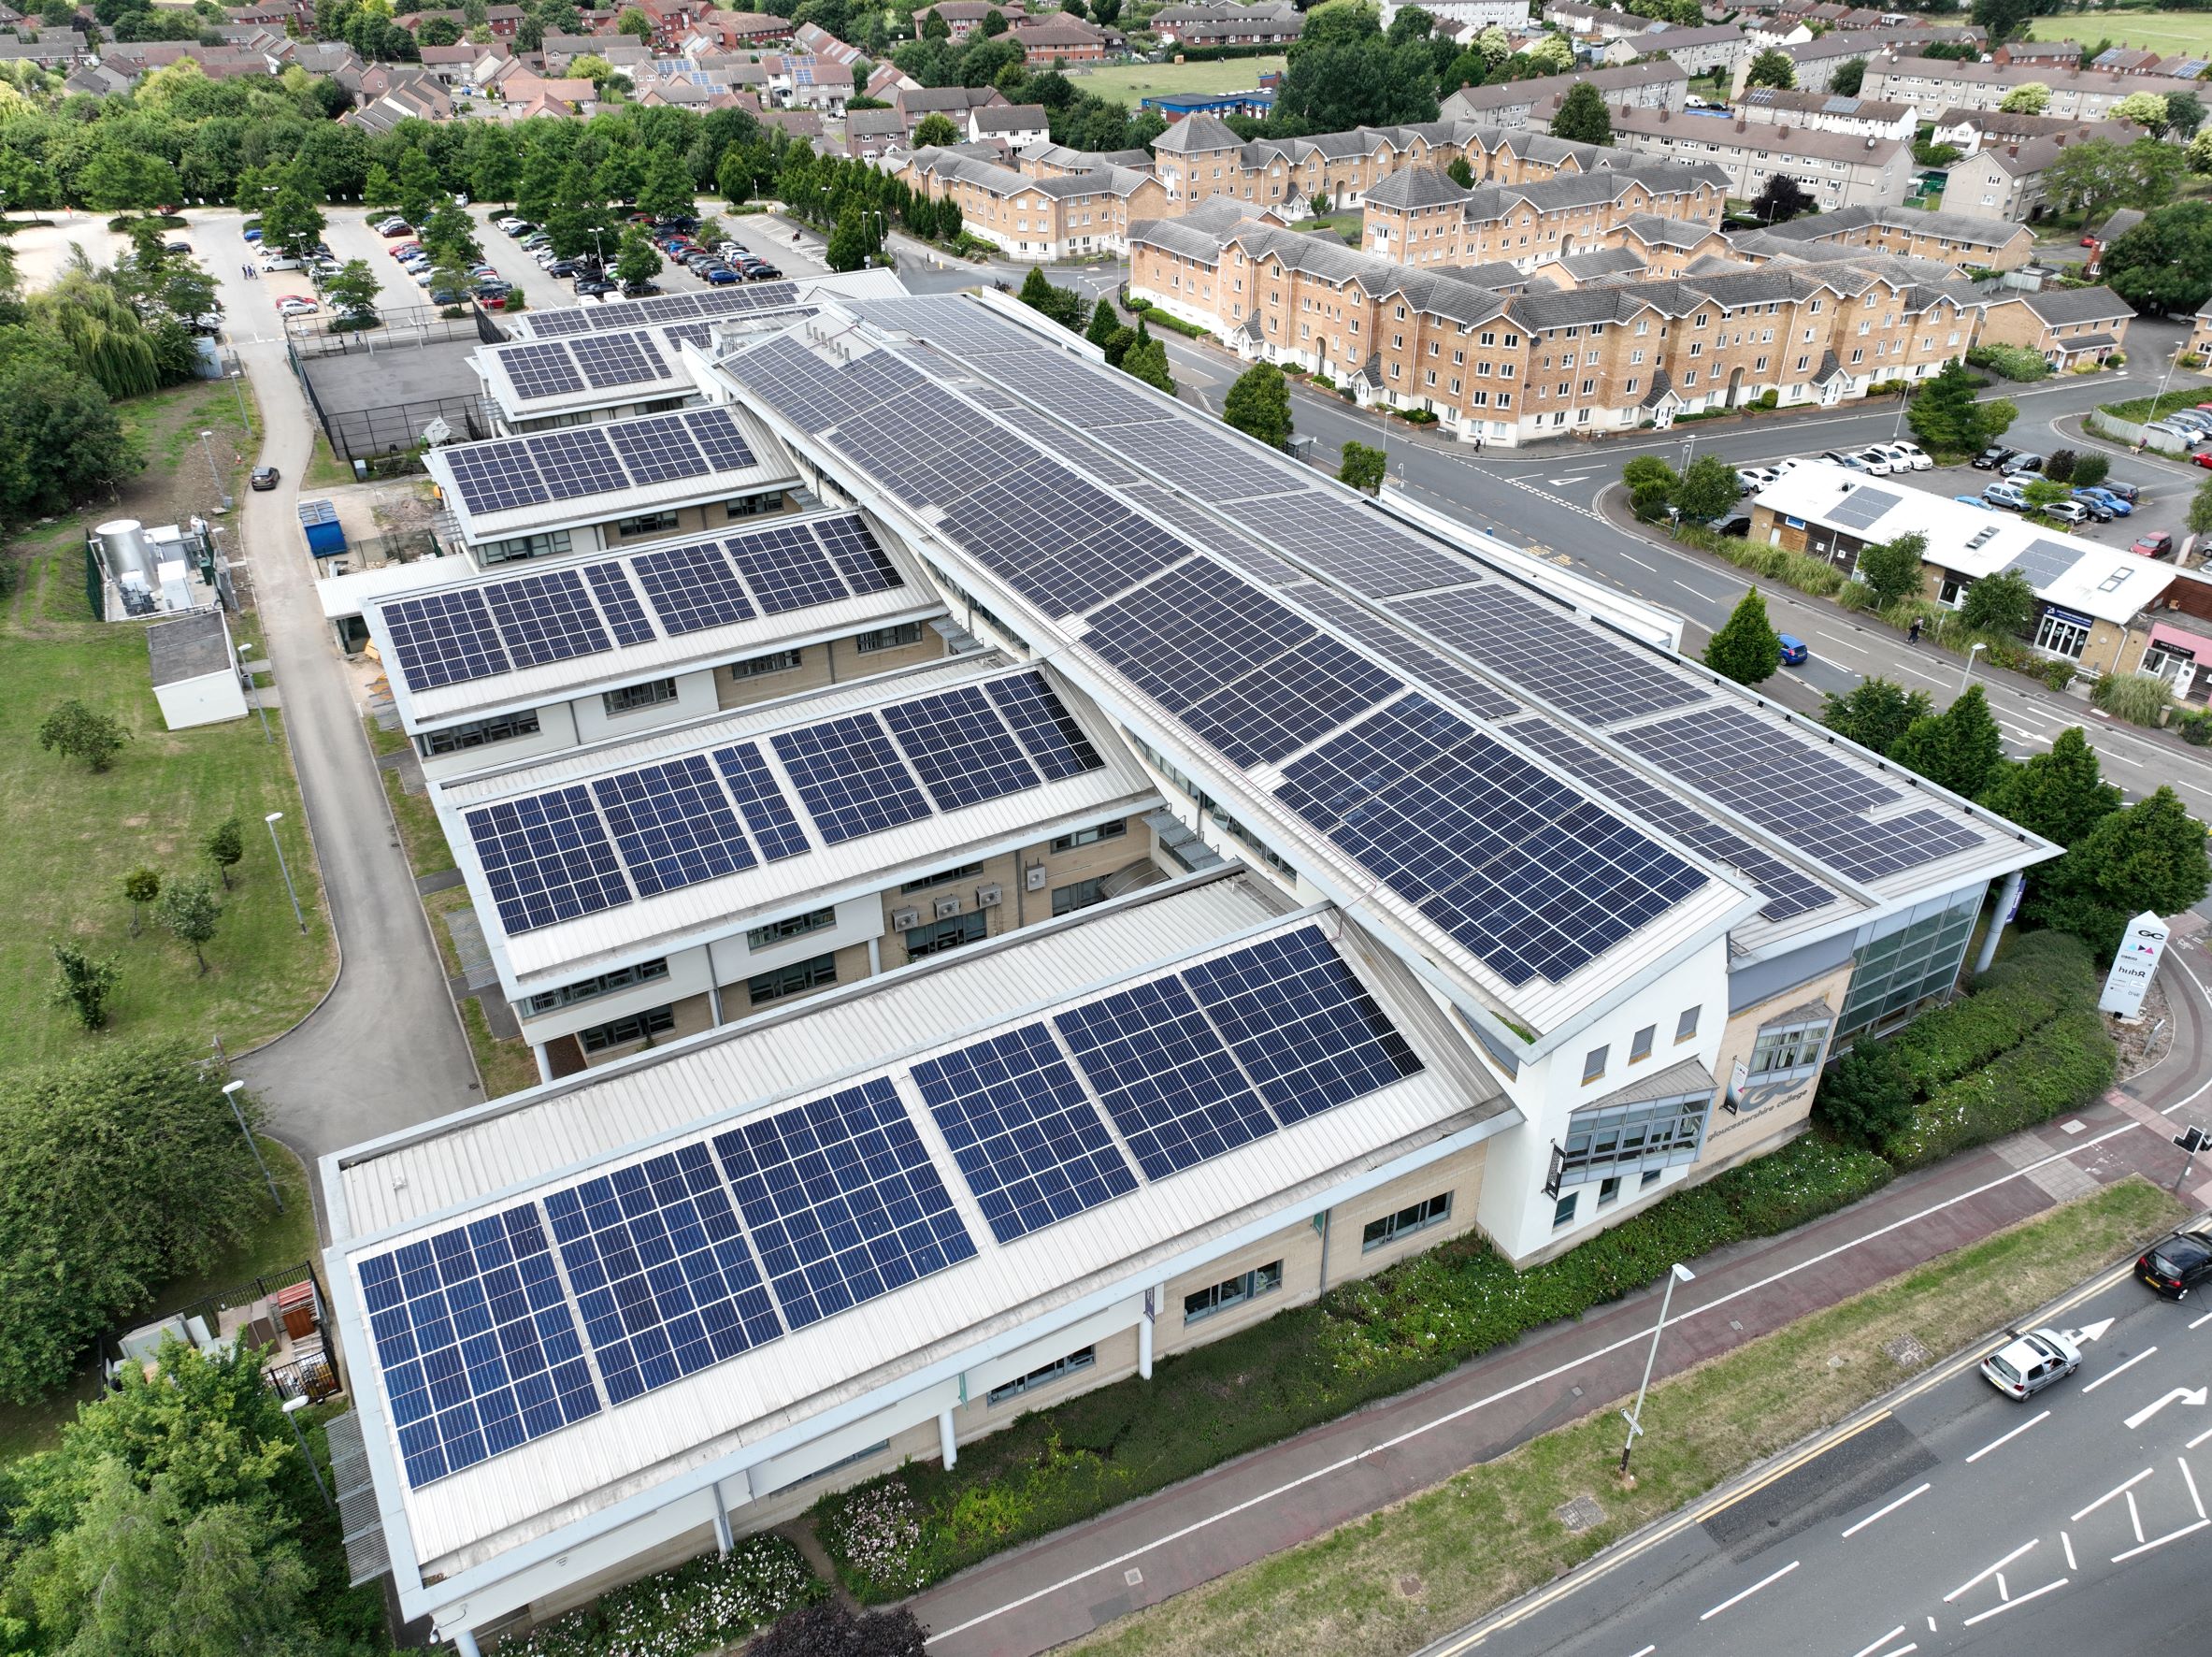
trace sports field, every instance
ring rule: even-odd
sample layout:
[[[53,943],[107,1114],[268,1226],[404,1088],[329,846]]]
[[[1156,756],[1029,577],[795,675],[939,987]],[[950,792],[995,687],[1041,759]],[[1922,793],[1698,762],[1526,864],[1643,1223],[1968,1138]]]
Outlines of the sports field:
[[[2108,36],[2115,45],[2169,53],[2187,52],[2212,58],[2212,12],[2160,12],[2152,11],[2038,19],[2031,37],[2044,41],[2077,40],[2087,44]]]
[[[1180,93],[1218,94],[1256,89],[1263,73],[1283,70],[1286,60],[1279,55],[1183,64],[1145,64],[1117,65],[1084,73],[1070,68],[1070,77],[1079,91],[1134,107],[1145,96]]]

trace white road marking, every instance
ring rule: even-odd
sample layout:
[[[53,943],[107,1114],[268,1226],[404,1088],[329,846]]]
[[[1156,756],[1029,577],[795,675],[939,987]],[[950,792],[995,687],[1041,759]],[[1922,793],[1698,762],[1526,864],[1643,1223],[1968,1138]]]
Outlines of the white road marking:
[[[2106,1318],[2088,1324],[2071,1333],[2076,1343],[2092,1343],[2101,1339],[2114,1325],[2116,1318]]]
[[[2153,1345],[2135,1356],[2124,1362],[2082,1389],[2084,1394],[2093,1391],[2155,1353],[2159,1348]]]
[[[2208,1439],[2212,1439],[2212,1430],[2209,1430],[2188,1442],[2185,1446],[2185,1449],[2194,1449]]]
[[[1649,1644],[1637,1652],[1632,1654],[1632,1657],[1652,1657],[1652,1653],[1656,1652],[1658,1649],[1655,1644]]]
[[[1793,1561],[1787,1565],[1728,1599],[1701,1614],[1700,1621],[1707,1621],[1796,1570],[1801,1562]]]
[[[2191,1389],[2175,1388],[2162,1397],[2127,1418],[2125,1424],[2130,1430],[2135,1429],[2161,1412],[2167,1405],[2177,1402],[2186,1405],[2203,1406],[2207,1401],[2207,1388]]]
[[[2112,1562],[2117,1564],[2212,1526],[2212,1519],[2201,1519],[2192,1523],[2158,1538],[2141,1543],[2136,1547],[2113,1557]]]
[[[1949,1604],[1983,1581],[2002,1571],[2007,1565],[2031,1550],[2039,1544],[2040,1537],[2023,1545],[1980,1572],[1944,1596],[1944,1603]]]
[[[1888,1645],[1888,1643],[1904,1632],[1904,1625],[1901,1624],[1880,1636],[1853,1654],[1853,1657],[1867,1657]]]
[[[1979,1614],[1964,1619],[1962,1626],[1970,1627],[2069,1585],[2070,1578],[2061,1578],[2016,1599],[2011,1599]]]
[[[2061,1541],[2070,1572],[2078,1568],[2069,1535],[2061,1531]]]
[[[1915,1490],[1902,1496],[1840,1533],[1846,1539],[1932,1488],[1930,1483],[1924,1482]]]
[[[2208,1321],[2212,1321],[2212,1312],[2208,1312],[2190,1322],[2187,1327],[2192,1331]]]
[[[2123,1495],[2136,1484],[2152,1476],[2153,1469],[2146,1468],[2119,1486],[2103,1495],[2087,1506],[2070,1516],[2069,1523],[2078,1522],[2085,1517],[2114,1498]]]
[[[2032,1428],[2042,1420],[2048,1418],[2051,1412],[2047,1409],[1965,1457],[1966,1463],[1971,1464]]]
[[[1656,567],[1624,552],[1619,552],[1619,556],[1650,573],[1657,573]]]
[[[1909,1653],[1917,1652],[1919,1649],[1916,1641],[1884,1653],[1881,1657],[1908,1657]]]
[[[2194,1482],[2192,1472],[2185,1458],[2176,1457],[2193,1506],[2201,1520],[2207,1517],[2204,1503]]]

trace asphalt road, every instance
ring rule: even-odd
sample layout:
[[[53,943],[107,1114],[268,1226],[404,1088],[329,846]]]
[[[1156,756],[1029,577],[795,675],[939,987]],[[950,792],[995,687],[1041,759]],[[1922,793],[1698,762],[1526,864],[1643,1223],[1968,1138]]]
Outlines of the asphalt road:
[[[1578,1587],[1474,1642],[1465,1636],[1440,1642],[1426,1657],[1480,1650],[1539,1657],[1885,1657],[1957,1652],[2107,1653],[2159,1657],[2203,1652],[2212,1618],[2212,1576],[2205,1571],[2212,1480],[2212,1304],[2160,1301],[2131,1278],[2107,1279],[2049,1323],[2090,1334],[2081,1371],[2021,1404],[2003,1397],[1970,1364],[1901,1398],[1774,1482],[1753,1485],[1660,1543],[1593,1573]]]

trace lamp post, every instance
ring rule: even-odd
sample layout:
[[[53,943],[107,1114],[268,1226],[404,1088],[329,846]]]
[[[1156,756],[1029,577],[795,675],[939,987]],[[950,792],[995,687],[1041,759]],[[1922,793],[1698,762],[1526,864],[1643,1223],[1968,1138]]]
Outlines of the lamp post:
[[[306,932],[304,917],[275,827],[284,814],[280,811],[266,814],[265,821],[269,830],[278,859],[301,932]]]
[[[1686,1283],[1694,1280],[1694,1274],[1686,1266],[1678,1262],[1672,1266],[1663,1295],[1659,1317],[1654,1330],[1645,1369],[1632,1410],[1622,1412],[1628,1423],[1628,1433],[1618,1470],[1624,1477],[1628,1473],[1634,1441],[1643,1432],[1640,1423],[1641,1412],[1655,1365],[1659,1338],[1668,1318],[1673,1289],[1677,1281]]]
[[[204,428],[199,434],[204,454],[209,467],[211,479],[219,500],[225,498],[222,477],[212,456],[210,442],[213,433]]]
[[[244,1081],[235,1079],[223,1085],[222,1090],[251,1154],[263,1174],[278,1212],[283,1213],[283,1202],[279,1189],[270,1173],[238,1105],[236,1094],[245,1087]]]
[[[232,369],[228,376],[234,387],[242,425],[250,436],[252,430],[251,418],[243,399],[242,385],[242,369]]]
[[[273,735],[266,718],[266,710],[258,696],[258,687],[250,666],[243,660],[254,649],[251,642],[241,642],[237,647],[241,670],[247,680],[248,688],[255,709],[259,715],[265,735],[265,742],[273,745]]]
[[[2162,379],[2160,390],[2153,401],[2152,419],[2158,418],[2163,413],[2162,399],[2170,386],[2172,376],[2178,363],[2179,356],[2185,353],[2188,343],[2186,339],[2176,346],[2169,357],[2168,367]]]
[[[1987,648],[1985,643],[1978,641],[1971,645],[1968,656],[1962,670],[1961,691],[1961,696],[1968,687],[1976,656]]]
[[[323,1478],[321,1472],[297,1423],[296,1412],[308,1406],[312,1401],[303,1392],[284,1402],[281,1408],[291,1425],[304,1462],[313,1477],[327,1509],[335,1510],[336,1505]]]

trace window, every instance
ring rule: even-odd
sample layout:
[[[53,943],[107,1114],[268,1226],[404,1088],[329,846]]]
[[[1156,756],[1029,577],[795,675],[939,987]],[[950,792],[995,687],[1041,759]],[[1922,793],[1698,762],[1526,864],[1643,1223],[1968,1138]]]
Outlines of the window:
[[[733,679],[740,681],[792,670],[802,665],[803,649],[790,649],[734,663],[729,670]]]
[[[1061,916],[1103,901],[1111,895],[1106,888],[1107,877],[1099,876],[1054,888],[1051,893],[1052,915]]]
[[[1185,1295],[1184,1303],[1184,1320],[1186,1325],[1203,1320],[1223,1310],[1229,1309],[1279,1289],[1282,1283],[1284,1262],[1277,1261],[1258,1267],[1209,1288]]]
[[[526,711],[426,732],[417,739],[420,752],[427,757],[467,751],[503,741],[539,733],[540,727],[537,711]]]
[[[1582,1081],[1586,1085],[1602,1077],[1606,1073],[1609,1052],[1609,1044],[1590,1050],[1587,1053],[1583,1069]]]
[[[2087,619],[2052,607],[2045,612],[2034,641],[2037,647],[2054,654],[2078,659],[2082,656],[2089,638],[2089,625]]]
[[[1640,1189],[1646,1189],[1655,1184],[1661,1178],[1664,1171],[1660,1168],[1648,1168],[1644,1171],[1640,1177]]]
[[[1815,1020],[1800,1020],[1760,1030],[1748,1062],[1748,1073],[1752,1082],[1794,1079],[1814,1073],[1833,1020],[1824,1017]]]
[[[660,1006],[582,1030],[578,1033],[582,1051],[588,1055],[672,1032],[675,1021],[672,1003]]]
[[[748,978],[747,989],[750,1004],[756,1005],[836,984],[838,977],[834,954],[826,954]]]
[[[625,537],[659,533],[675,530],[679,526],[679,514],[671,509],[618,520],[615,526],[616,533]]]
[[[605,711],[610,717],[649,708],[675,700],[678,695],[675,681],[671,676],[604,693],[602,699]]]
[[[1646,1026],[1636,1031],[1632,1039],[1630,1059],[1631,1064],[1649,1059],[1654,1045],[1656,1026]]]
[[[971,912],[909,929],[903,934],[910,960],[958,947],[984,939],[987,934],[987,920],[984,911]]]
[[[920,643],[923,633],[923,623],[910,622],[888,627],[864,631],[855,636],[855,644],[858,653],[867,654]]]
[[[1086,1347],[992,1389],[985,1394],[988,1405],[997,1405],[1070,1376],[1093,1368],[1096,1362],[1095,1347]]]
[[[1362,1252],[1370,1252],[1387,1246],[1403,1237],[1443,1223],[1450,1218],[1452,1192],[1440,1194],[1367,1223],[1362,1233]]]
[[[777,920],[748,930],[746,936],[749,948],[755,951],[768,948],[834,927],[837,919],[836,907],[830,906]]]
[[[1888,928],[1856,950],[1850,987],[1836,1026],[1837,1036],[1852,1034],[1952,987],[1961,965],[1982,895],[1978,887],[1920,906],[1886,923]]]
[[[781,511],[783,505],[783,492],[778,492],[750,496],[730,499],[725,502],[725,519],[732,520]]]
[[[1601,1183],[1597,1203],[1599,1209],[1608,1206],[1618,1199],[1621,1184],[1620,1176],[1606,1176]]]
[[[667,979],[669,968],[665,958],[658,958],[606,973],[553,990],[531,995],[524,1005],[528,1015],[537,1016],[617,991]]]
[[[902,894],[915,893],[981,874],[984,865],[979,860],[903,883],[900,888]]]
[[[572,549],[568,531],[563,529],[538,534],[517,537],[483,543],[474,549],[479,564],[486,566],[540,556],[568,553]]]
[[[1572,1113],[1565,1140],[1559,1147],[1562,1182],[1574,1184],[1607,1170],[1694,1161],[1699,1153],[1711,1100],[1708,1090],[1701,1089],[1623,1104],[1588,1106]]]
[[[1678,1018],[1675,1040],[1677,1044],[1694,1039],[1698,1033],[1701,1007],[1694,1006],[1684,1011]]]
[[[1572,1224],[1575,1218],[1580,1192],[1570,1192],[1558,1198],[1556,1203],[1553,1229],[1557,1231]]]

